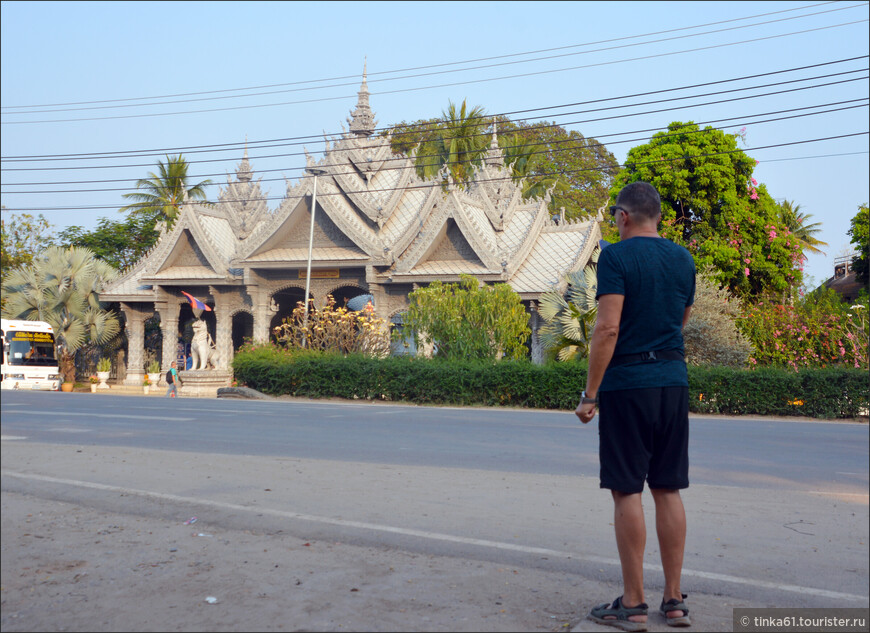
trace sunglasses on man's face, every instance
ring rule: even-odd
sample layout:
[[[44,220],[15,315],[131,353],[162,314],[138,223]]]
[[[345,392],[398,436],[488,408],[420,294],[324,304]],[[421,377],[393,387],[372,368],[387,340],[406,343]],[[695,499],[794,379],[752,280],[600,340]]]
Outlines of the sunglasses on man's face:
[[[616,211],[621,211],[627,214],[630,212],[625,208],[619,205],[614,205],[609,207],[609,211],[612,217],[616,217],[615,216]]]

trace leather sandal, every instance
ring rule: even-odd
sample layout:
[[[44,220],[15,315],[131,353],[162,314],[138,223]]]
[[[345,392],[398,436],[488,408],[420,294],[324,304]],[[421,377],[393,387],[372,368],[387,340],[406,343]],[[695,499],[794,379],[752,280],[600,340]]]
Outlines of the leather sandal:
[[[665,618],[668,625],[674,627],[686,627],[691,626],[691,620],[689,617],[689,609],[684,601],[688,594],[681,594],[683,600],[671,599],[667,601],[662,601],[659,611],[661,615]],[[667,612],[680,611],[684,615],[676,617],[668,617]]]
[[[595,606],[587,617],[588,619],[601,625],[612,626],[628,632],[643,632],[648,630],[647,622],[635,622],[628,619],[632,616],[644,616],[648,615],[648,605],[643,603],[631,608],[625,606],[622,601],[623,597],[621,596],[611,604],[605,603]]]

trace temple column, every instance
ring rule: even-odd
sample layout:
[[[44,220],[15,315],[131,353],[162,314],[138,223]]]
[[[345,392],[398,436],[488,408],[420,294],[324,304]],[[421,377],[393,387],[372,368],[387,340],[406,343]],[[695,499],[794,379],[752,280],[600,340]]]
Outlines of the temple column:
[[[268,298],[265,293],[257,293],[263,295],[258,297],[253,307],[253,341],[260,343],[266,343],[269,339],[269,326],[274,313],[270,310]]]
[[[179,309],[177,302],[171,300],[166,303],[158,306],[157,311],[160,316],[160,326],[162,334],[162,374],[169,370],[171,362],[177,359]],[[183,367],[178,367],[179,371],[183,370]]]
[[[543,364],[544,360],[544,352],[540,340],[539,332],[541,324],[541,319],[538,313],[538,307],[536,302],[532,301],[530,304],[530,309],[529,326],[531,330],[531,361],[535,364]]]
[[[269,341],[269,326],[274,313],[270,309],[270,296],[259,275],[254,270],[246,269],[244,275],[246,293],[251,299],[251,310],[253,318],[253,327],[252,337],[254,342],[263,343]]]
[[[145,357],[144,341],[145,335],[145,322],[153,310],[144,308],[140,305],[121,302],[121,308],[125,316],[125,329],[128,341],[128,349],[125,385],[136,386],[142,386],[145,373],[144,361]]]
[[[384,323],[380,327],[384,335],[389,337],[391,332],[391,327],[389,316],[389,307],[387,301],[387,294],[381,285],[377,283],[367,282],[369,295],[371,293],[374,310],[374,314],[378,317],[384,319]]]
[[[215,300],[215,316],[216,320],[215,337],[216,357],[214,361],[215,368],[221,370],[229,370],[232,354],[231,304],[230,306],[231,294],[222,292],[219,288],[209,287],[210,291]]]

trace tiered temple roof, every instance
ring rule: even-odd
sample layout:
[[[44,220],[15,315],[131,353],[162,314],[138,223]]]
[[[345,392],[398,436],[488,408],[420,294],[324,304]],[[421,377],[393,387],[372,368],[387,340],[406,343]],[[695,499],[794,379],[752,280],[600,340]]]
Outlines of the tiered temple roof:
[[[566,222],[549,217],[549,193],[543,198],[524,200],[493,134],[492,145],[469,187],[443,189],[440,182],[422,180],[416,173],[413,157],[392,154],[389,137],[377,135],[365,75],[346,132],[326,141],[326,151],[319,163],[308,157],[308,168],[318,168],[312,267],[366,267],[368,281],[379,284],[425,284],[434,280],[454,280],[462,273],[472,274],[485,281],[509,283],[524,299],[533,299],[562,281],[564,273],[582,268],[591,258],[601,236],[596,221]],[[244,285],[247,270],[301,269],[307,265],[311,203],[315,178],[308,174],[295,183],[288,181],[285,197],[274,211],[270,211],[259,181],[255,181],[246,150],[233,178],[229,177],[213,206],[186,201],[172,230],[163,233],[155,247],[104,292],[105,301],[148,301],[158,286],[209,285]]]

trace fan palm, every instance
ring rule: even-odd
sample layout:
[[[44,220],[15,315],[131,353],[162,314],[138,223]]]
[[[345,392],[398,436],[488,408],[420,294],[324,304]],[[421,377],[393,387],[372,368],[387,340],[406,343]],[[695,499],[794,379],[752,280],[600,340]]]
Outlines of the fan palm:
[[[540,331],[541,343],[546,352],[562,361],[588,356],[591,336],[597,312],[595,297],[597,288],[597,276],[593,266],[587,266],[584,270],[570,273],[564,277],[568,284],[568,289],[564,295],[556,290],[550,290],[541,296],[538,312],[546,322]]]
[[[158,174],[149,173],[149,178],[137,180],[136,186],[139,191],[123,194],[124,198],[136,201],[118,210],[122,212],[130,211],[137,215],[156,218],[165,222],[167,229],[171,228],[178,216],[180,206],[186,199],[201,200],[208,205],[205,188],[213,183],[207,179],[195,185],[188,184],[188,164],[182,155],[174,156],[166,156],[166,162],[158,161]]]
[[[800,205],[796,204],[792,201],[784,201],[780,206],[782,219],[791,233],[795,236],[802,250],[817,254],[824,252],[818,246],[828,246],[829,244],[816,238],[815,235],[821,231],[821,222],[809,223],[808,220],[813,216],[810,214],[805,214],[800,211]]]
[[[100,344],[107,342],[120,332],[118,317],[112,312],[106,311],[99,300],[99,293],[106,283],[117,276],[116,270],[103,261],[96,259],[90,249],[50,247],[31,264],[10,271],[3,281],[3,290],[7,300],[3,314],[6,318],[47,321],[53,328],[64,380],[75,381],[74,353],[88,341]]]

